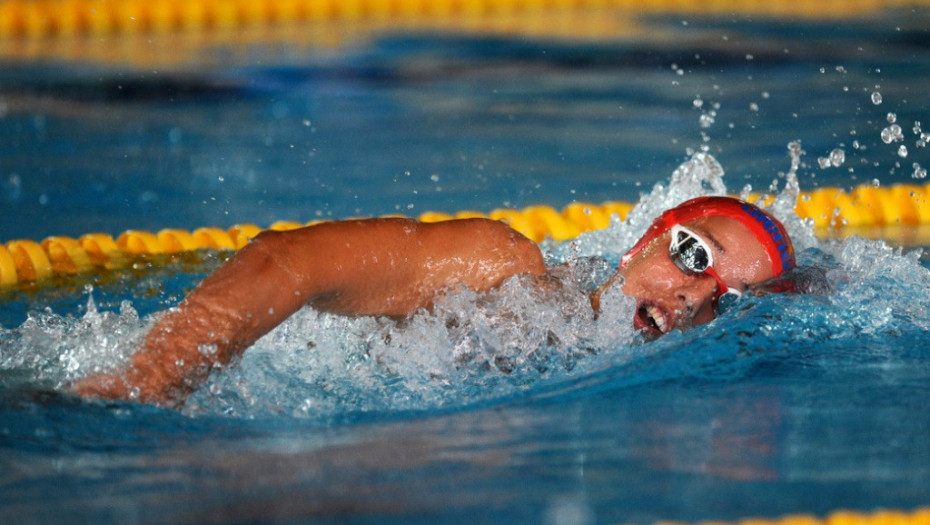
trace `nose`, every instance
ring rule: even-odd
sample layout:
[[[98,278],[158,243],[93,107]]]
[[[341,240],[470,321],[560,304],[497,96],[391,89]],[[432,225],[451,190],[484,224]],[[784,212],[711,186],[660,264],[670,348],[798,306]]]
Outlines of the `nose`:
[[[689,317],[699,323],[706,322],[713,319],[713,309],[712,304],[717,288],[717,283],[711,276],[703,275],[687,275],[674,287],[673,292],[684,317]]]

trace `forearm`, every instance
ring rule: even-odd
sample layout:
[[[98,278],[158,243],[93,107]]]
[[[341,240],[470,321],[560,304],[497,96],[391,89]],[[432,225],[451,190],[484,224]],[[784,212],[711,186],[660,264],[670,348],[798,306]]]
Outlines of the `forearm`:
[[[246,348],[289,316],[307,301],[311,292],[304,290],[289,268],[283,266],[267,243],[259,240],[250,244],[207,278],[176,307],[169,310],[154,325],[133,357],[126,378],[130,390],[129,395],[142,401],[175,404],[180,402],[206,379],[212,369],[234,361]]]

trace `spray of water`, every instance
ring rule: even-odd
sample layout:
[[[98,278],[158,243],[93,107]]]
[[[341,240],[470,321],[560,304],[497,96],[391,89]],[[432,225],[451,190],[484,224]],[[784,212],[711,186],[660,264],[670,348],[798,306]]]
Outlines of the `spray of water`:
[[[466,289],[447,294],[430,312],[422,311],[401,322],[371,317],[347,318],[304,309],[257,342],[236,364],[214,372],[207,384],[190,398],[184,410],[190,414],[218,414],[241,417],[277,414],[326,420],[359,414],[446,409],[493,402],[575,381],[590,374],[621,370],[638,360],[684,346],[694,349],[710,338],[738,334],[736,344],[715,346],[714,352],[730,353],[733,362],[746,341],[767,341],[768,348],[790,348],[803,338],[855,337],[906,330],[930,331],[930,273],[921,265],[920,252],[903,253],[875,240],[819,241],[809,225],[792,212],[799,192],[798,175],[803,152],[799,143],[789,144],[790,169],[771,184],[769,209],[784,222],[794,240],[802,267],[818,269],[799,275],[815,293],[791,297],[780,296],[748,297],[737,310],[700,329],[646,343],[630,327],[636,303],[614,286],[602,295],[602,314],[595,316],[588,295],[611,275],[619,258],[662,211],[695,196],[726,193],[723,167],[708,153],[697,153],[674,172],[668,184],[659,184],[643,196],[626,221],[614,220],[609,228],[583,235],[567,243],[542,244],[555,279],[546,287],[515,277],[490,293],[477,294]],[[128,302],[116,312],[98,311],[90,292],[85,313],[80,316],[35,311],[20,327],[0,330],[0,373],[32,387],[64,389],[79,377],[124,366],[153,319],[141,319]],[[690,366],[677,362],[667,373],[696,373],[708,363]]]

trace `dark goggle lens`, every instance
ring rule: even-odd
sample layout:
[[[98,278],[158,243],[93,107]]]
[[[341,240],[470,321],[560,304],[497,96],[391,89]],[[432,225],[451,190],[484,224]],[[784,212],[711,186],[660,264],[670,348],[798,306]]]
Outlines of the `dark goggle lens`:
[[[676,242],[669,251],[676,264],[683,270],[697,273],[701,273],[705,272],[709,265],[709,257],[707,252],[697,239],[684,232],[678,232]]]

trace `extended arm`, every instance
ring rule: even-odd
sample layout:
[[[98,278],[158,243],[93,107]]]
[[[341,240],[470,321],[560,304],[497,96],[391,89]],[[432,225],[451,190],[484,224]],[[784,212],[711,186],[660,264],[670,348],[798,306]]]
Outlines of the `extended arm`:
[[[481,292],[494,287],[510,276],[523,273],[542,274],[545,269],[540,252],[533,243],[499,222],[477,219],[426,224],[406,219],[376,219],[325,223],[291,231],[263,233],[202,282],[177,308],[171,310],[151,329],[124,376],[93,377],[79,383],[74,390],[84,395],[114,398],[135,398],[148,403],[179,404],[205,380],[213,366],[230,362],[255,341],[307,303],[322,310],[351,315],[379,315],[402,316],[430,305],[439,292],[461,285]]]

